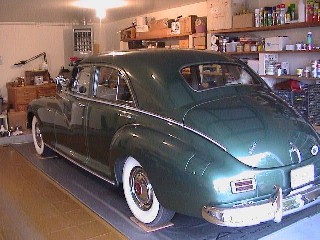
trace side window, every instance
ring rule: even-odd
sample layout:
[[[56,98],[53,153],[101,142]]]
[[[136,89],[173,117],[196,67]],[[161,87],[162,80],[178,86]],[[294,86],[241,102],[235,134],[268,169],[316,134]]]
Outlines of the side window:
[[[94,96],[100,99],[111,101],[133,102],[132,101],[132,97],[128,87],[127,83],[119,70],[109,67],[101,67],[95,71],[97,71],[97,81],[98,83],[95,91],[94,92]]]
[[[89,91],[90,82],[91,78],[91,68],[89,67],[80,67],[79,66],[78,71],[71,86],[71,88],[70,90],[75,93],[83,95],[87,95]]]
[[[204,64],[189,66],[182,69],[181,72],[182,75],[186,81],[193,89],[198,90],[203,90],[208,89],[230,85],[238,84],[242,85],[259,84],[259,82],[253,79],[251,75],[238,65],[228,64],[218,64],[212,63],[214,64]]]

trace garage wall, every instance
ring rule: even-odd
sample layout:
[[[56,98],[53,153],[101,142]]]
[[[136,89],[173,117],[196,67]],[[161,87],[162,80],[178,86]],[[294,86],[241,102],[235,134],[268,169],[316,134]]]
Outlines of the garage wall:
[[[0,64],[0,71],[1,75],[0,80],[0,87],[1,93],[5,100],[7,100],[7,96],[6,83],[13,81],[18,77],[23,77],[25,71],[39,69],[39,65],[43,62],[43,56],[37,59],[24,65],[18,66],[14,66],[14,64],[20,61],[29,59],[43,52],[46,52],[48,63],[48,69],[52,78],[55,78],[58,74],[61,67],[68,67],[70,57],[73,55],[72,41],[72,29],[73,25],[69,24],[45,24],[47,23],[36,24],[18,23],[20,24],[8,23],[0,23],[0,55],[2,59],[2,64]],[[94,26],[95,41],[104,40],[100,37],[101,31],[105,27],[98,24]]]
[[[0,67],[0,71],[1,75],[0,80],[0,86],[1,92],[5,99],[7,98],[6,83],[12,81],[18,77],[23,76],[25,71],[28,70],[39,69],[39,65],[43,62],[43,56],[33,61],[22,66],[14,66],[14,63],[28,59],[46,51],[49,71],[52,77],[55,77],[59,71],[60,67],[63,66],[66,60],[65,57],[66,51],[65,46],[65,42],[73,42],[69,39],[65,39],[70,35],[71,38],[72,27],[70,26],[57,25],[57,26],[52,25],[8,24],[1,24],[0,27],[0,55],[3,61]]]
[[[72,55],[72,24],[59,24],[33,23],[29,24],[25,23],[0,23],[0,55],[2,59],[2,64],[0,64],[0,88],[2,96],[7,99],[6,83],[14,80],[18,77],[24,76],[24,72],[27,70],[39,69],[39,66],[42,62],[42,57],[35,60],[23,66],[15,67],[14,64],[22,60],[26,60],[43,52],[47,53],[48,66],[51,77],[55,78],[62,66],[67,67],[69,63],[69,59]],[[100,52],[120,49],[120,30],[131,25],[134,18],[128,18],[123,20],[106,24],[94,24],[94,41],[99,44]],[[146,16],[158,19],[165,18],[175,18],[183,13],[183,17],[193,14],[200,16],[206,16],[206,1],[168,10],[145,14]]]

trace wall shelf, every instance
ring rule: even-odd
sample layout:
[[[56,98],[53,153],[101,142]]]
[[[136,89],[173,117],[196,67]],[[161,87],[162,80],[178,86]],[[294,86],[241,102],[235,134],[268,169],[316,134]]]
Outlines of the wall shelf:
[[[132,38],[128,38],[121,40],[125,42],[140,40],[162,40],[167,39],[180,38],[184,38],[190,36],[188,35],[192,35],[192,33],[180,34],[168,34],[164,33],[156,36],[147,36]]]
[[[305,77],[299,77],[296,75],[283,75],[279,76],[275,75],[260,75],[260,77],[265,78],[282,79],[286,79],[303,80],[308,80],[313,81],[320,80],[319,78]]]
[[[301,22],[297,23],[291,23],[280,25],[271,26],[261,27],[240,28],[234,29],[229,29],[213,30],[209,30],[209,33],[218,34],[238,33],[245,32],[267,31],[281,30],[288,29],[306,28],[311,27],[320,27],[320,23],[318,22]]]
[[[261,53],[265,53],[274,54],[274,53],[281,54],[294,54],[298,53],[298,54],[315,53],[320,53],[320,50],[318,49],[314,49],[316,50],[293,50],[273,51],[264,51],[246,52],[226,52],[226,54],[231,55],[252,55]]]

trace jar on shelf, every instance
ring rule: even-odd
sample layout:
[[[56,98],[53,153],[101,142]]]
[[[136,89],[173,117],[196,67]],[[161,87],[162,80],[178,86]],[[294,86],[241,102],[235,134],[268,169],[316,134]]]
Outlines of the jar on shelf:
[[[243,44],[242,43],[238,43],[236,47],[236,52],[243,52],[244,50]]]

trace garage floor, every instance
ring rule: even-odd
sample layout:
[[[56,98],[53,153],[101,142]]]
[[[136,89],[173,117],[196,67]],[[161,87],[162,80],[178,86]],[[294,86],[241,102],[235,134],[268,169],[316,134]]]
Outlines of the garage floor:
[[[96,240],[105,239],[128,239],[105,221],[94,213],[74,197],[62,188],[55,182],[39,171],[19,153],[9,146],[2,146],[0,149],[1,154],[0,159],[0,228],[0,240],[18,239],[50,239],[54,240],[69,239],[92,239]]]
[[[150,240],[157,239],[229,239],[281,239],[317,239],[320,234],[320,230],[317,226],[320,220],[320,206],[315,206],[300,213],[284,218],[282,222],[278,224],[271,222],[264,223],[256,226],[237,229],[217,226],[208,223],[200,219],[192,218],[177,214],[173,220],[174,226],[152,233],[146,233],[130,220],[131,214],[125,203],[121,190],[110,186],[104,182],[76,167],[64,159],[57,157],[49,159],[39,159],[34,151],[32,143],[14,144],[0,147],[0,240],[15,239],[137,239],[141,240],[146,239]]]

